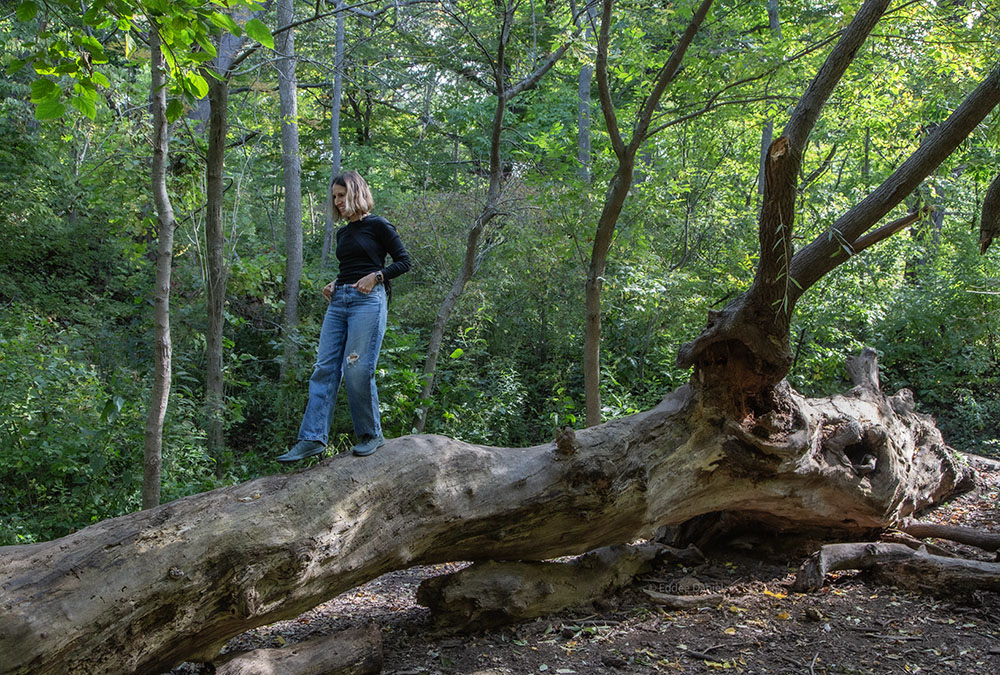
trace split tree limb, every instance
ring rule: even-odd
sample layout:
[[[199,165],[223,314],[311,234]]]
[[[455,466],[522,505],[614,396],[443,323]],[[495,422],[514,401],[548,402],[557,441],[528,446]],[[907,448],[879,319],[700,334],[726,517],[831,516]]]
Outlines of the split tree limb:
[[[454,573],[430,578],[421,583],[417,592],[417,601],[431,610],[438,627],[450,631],[471,632],[520,622],[594,601],[631,583],[637,575],[647,572],[667,547],[656,544],[610,546],[598,549],[569,562],[542,561],[536,562],[481,562]]]
[[[799,592],[815,591],[824,585],[826,575],[832,571],[860,569],[873,571],[878,581],[909,589],[925,591],[938,596],[966,597],[979,590],[1000,591],[1000,564],[931,555],[924,550],[915,551],[903,544],[885,543],[847,543],[825,545],[799,568],[792,589]]]

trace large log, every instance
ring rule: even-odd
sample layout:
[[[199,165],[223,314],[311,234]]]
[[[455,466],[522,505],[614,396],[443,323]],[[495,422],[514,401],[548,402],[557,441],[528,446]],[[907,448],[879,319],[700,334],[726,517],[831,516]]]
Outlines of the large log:
[[[650,536],[659,526],[678,524],[712,512],[742,513],[775,529],[820,528],[833,535],[854,536],[884,528],[952,493],[968,476],[930,423],[905,406],[904,395],[897,410],[880,394],[862,386],[834,399],[805,400],[786,387],[775,392],[779,405],[770,412],[730,420],[684,385],[650,411],[564,436],[560,442],[519,449],[482,447],[437,436],[412,436],[391,440],[372,457],[336,456],[311,468],[185,498],[157,508],[102,522],[53,542],[0,548],[0,653],[7,673],[159,673],[182,661],[211,661],[228,639],[251,628],[289,618],[392,569],[457,560],[541,560]],[[827,435],[850,420],[861,429],[856,443],[828,448]],[[873,470],[860,472],[854,457],[874,456]]]

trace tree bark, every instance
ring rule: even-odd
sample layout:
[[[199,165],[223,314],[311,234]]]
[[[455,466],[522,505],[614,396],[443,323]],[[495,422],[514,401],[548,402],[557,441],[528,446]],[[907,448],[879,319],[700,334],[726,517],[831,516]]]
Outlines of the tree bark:
[[[383,660],[381,636],[377,625],[371,623],[362,628],[349,629],[312,639],[279,649],[260,649],[235,655],[228,655],[215,664],[214,675],[270,675],[277,673],[284,675],[376,675],[381,672]]]
[[[773,138],[773,130],[774,124],[769,111],[768,116],[762,131],[759,174],[758,179],[758,194],[763,196],[765,188],[765,177],[767,152],[771,145]],[[772,39],[781,42],[781,37],[780,20],[778,8],[778,0],[768,0],[767,12]]]
[[[578,165],[577,176],[588,185],[591,181],[591,90],[593,78],[593,68],[589,63],[585,63],[581,66],[578,78],[578,122],[577,143]],[[584,29],[585,40],[589,42],[593,37],[593,25],[597,17],[596,11],[597,5],[585,0],[587,4],[584,10],[579,17],[578,22]]]
[[[1000,235],[1000,174],[993,181],[988,189],[983,202],[980,225],[980,234],[979,241],[981,249],[981,254],[985,254],[995,237]]]
[[[228,80],[206,75],[209,86],[210,115],[206,175],[206,193],[207,203],[205,227],[206,255],[206,393],[205,412],[209,455],[215,460],[217,473],[222,471],[222,461],[225,448],[224,424],[225,399],[223,375],[223,344],[224,312],[227,278],[225,259],[225,237],[222,213],[223,209],[225,141],[227,130]]]
[[[303,268],[303,252],[301,170],[299,144],[296,81],[296,60],[293,28],[289,28],[276,35],[276,50],[279,56],[276,66],[278,74],[281,121],[282,165],[284,192],[285,246],[284,333],[284,357],[280,370],[282,380],[296,358],[297,350],[294,335],[299,322],[298,301]],[[294,20],[294,6],[292,0],[278,0],[277,21],[279,26],[290,26]]]
[[[152,508],[160,504],[163,426],[169,399],[171,383],[172,344],[170,328],[170,295],[174,228],[176,223],[166,183],[166,172],[169,159],[169,127],[166,115],[166,94],[163,57],[157,27],[152,25],[149,32],[151,59],[151,97],[153,120],[153,153],[151,171],[151,189],[157,212],[157,257],[154,296],[154,358],[153,381],[150,405],[145,426],[142,501],[143,509]]]
[[[149,510],[99,523],[54,542],[0,548],[0,649],[10,673],[88,673],[161,672],[182,661],[211,661],[229,638],[257,626],[292,617],[340,593],[391,570],[455,560],[540,560],[648,537],[661,525],[681,524],[706,513],[744,513],[756,527],[782,532],[813,528],[831,536],[862,538],[944,498],[969,481],[969,469],[955,461],[931,423],[906,407],[906,395],[890,399],[863,387],[831,399],[808,400],[780,387],[781,409],[754,421],[725,419],[690,386],[683,386],[653,410],[577,432],[561,442],[517,449],[478,447],[434,435],[391,439],[380,453],[362,460],[345,454],[328,459],[312,468],[189,497]],[[826,446],[824,429],[847,418],[856,419],[876,461],[875,470],[860,476],[847,451]]]

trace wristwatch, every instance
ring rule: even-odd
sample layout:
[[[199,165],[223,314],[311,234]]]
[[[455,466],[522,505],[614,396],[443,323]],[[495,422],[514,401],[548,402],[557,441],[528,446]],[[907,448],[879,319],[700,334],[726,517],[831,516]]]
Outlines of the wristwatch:
[[[383,272],[381,270],[375,272],[376,283],[381,285],[384,281],[384,279]]]

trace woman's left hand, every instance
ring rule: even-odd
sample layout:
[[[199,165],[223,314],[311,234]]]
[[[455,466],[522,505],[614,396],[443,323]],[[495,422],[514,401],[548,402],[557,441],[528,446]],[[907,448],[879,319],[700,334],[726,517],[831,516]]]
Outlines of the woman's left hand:
[[[375,273],[370,273],[358,280],[354,285],[354,287],[363,293],[367,294],[371,292],[376,285],[377,281]]]

